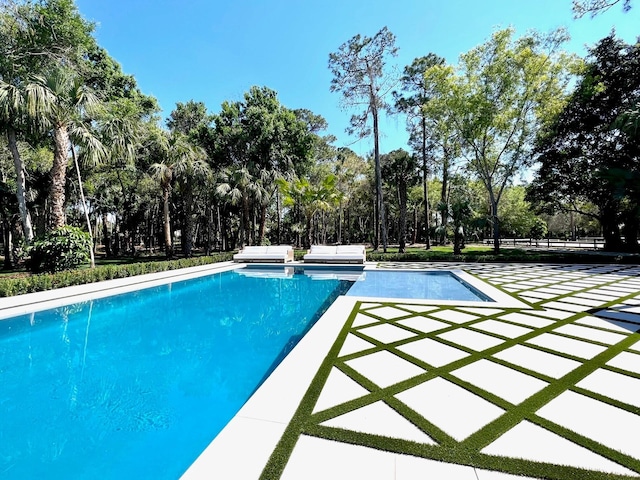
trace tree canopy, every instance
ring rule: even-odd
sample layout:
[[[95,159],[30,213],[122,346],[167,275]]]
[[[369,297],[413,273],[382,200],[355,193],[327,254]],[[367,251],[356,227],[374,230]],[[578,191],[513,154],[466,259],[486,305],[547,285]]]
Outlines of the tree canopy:
[[[597,216],[602,225],[607,248],[611,250],[637,250],[638,215],[640,207],[640,143],[636,135],[626,133],[619,128],[626,123],[618,123],[619,118],[640,102],[640,45],[628,45],[612,35],[603,39],[591,50],[586,69],[567,105],[553,123],[539,133],[537,150],[540,167],[531,186],[529,196],[540,206],[552,209],[567,210]],[[584,209],[586,204],[594,204],[597,210],[595,214]],[[625,245],[622,244],[620,226],[624,229]]]

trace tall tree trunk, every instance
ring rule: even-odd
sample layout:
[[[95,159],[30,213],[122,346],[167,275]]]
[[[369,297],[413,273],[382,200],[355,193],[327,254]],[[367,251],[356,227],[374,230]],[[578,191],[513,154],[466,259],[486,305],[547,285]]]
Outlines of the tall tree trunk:
[[[4,262],[3,267],[5,270],[9,270],[13,268],[12,255],[12,236],[11,219],[3,207],[2,212],[3,233],[4,237],[3,239],[4,247]]]
[[[264,239],[265,235],[266,223],[266,214],[267,206],[265,205],[261,205],[260,208],[259,229],[259,233],[258,244],[262,246]]]
[[[492,229],[493,233],[494,253],[499,255],[500,249],[500,230],[498,214],[498,203],[495,198],[492,191],[490,193],[491,207]]]
[[[423,195],[425,210],[424,209],[425,217],[425,224],[426,250],[431,249],[430,238],[429,210],[428,187],[428,169],[427,164],[426,141],[426,119],[424,115],[422,117],[422,158],[423,180]],[[417,220],[416,222],[416,230],[417,228]]]
[[[193,189],[188,180],[183,186],[184,188],[184,216],[185,214],[184,222],[184,226],[182,234],[183,247],[183,251],[186,257],[191,257],[192,255],[194,230],[193,213]]]
[[[8,146],[13,158],[16,176],[16,194],[23,231],[25,239],[29,244],[33,241],[34,235],[31,219],[26,203],[26,180],[24,164],[20,155],[17,145],[16,133],[14,129],[7,125],[7,134]]]
[[[49,197],[51,210],[50,223],[51,228],[55,228],[64,226],[66,222],[64,208],[65,201],[66,171],[68,161],[69,141],[67,126],[63,124],[59,124],[54,127],[54,156],[53,165],[50,172],[51,184],[51,188]]]
[[[105,253],[107,257],[111,257],[112,255],[111,242],[108,230],[108,217],[107,213],[102,213],[103,241],[105,248]]]
[[[383,247],[383,252],[387,253],[387,246],[388,242],[383,198],[381,168],[380,161],[379,140],[378,112],[374,92],[371,92],[372,98],[372,110],[374,133],[374,153],[375,163],[376,187],[379,221],[378,221]]]
[[[414,225],[412,239],[412,244],[416,244],[417,240],[418,226],[418,209],[417,207],[413,209],[413,223]]]
[[[170,209],[169,200],[171,187],[168,183],[167,185],[163,185],[163,207],[164,229],[164,233],[165,249],[166,257],[169,259],[173,257],[173,253],[172,234],[170,222]]]
[[[446,232],[448,220],[448,187],[449,189],[448,181],[449,177],[448,164],[448,160],[446,157],[443,166],[442,184],[441,193],[441,203],[442,207],[441,214],[441,225],[442,229],[440,241],[440,245],[444,245],[446,241]],[[445,156],[447,155],[445,151]]]
[[[307,239],[305,247],[309,249],[312,244],[313,228],[313,213],[312,215],[308,215],[306,218],[306,225]]]
[[[71,144],[71,151],[76,171],[81,199],[82,206],[85,214],[85,219],[86,221],[91,244],[90,249],[90,267],[95,269],[95,264],[94,243],[91,223],[89,217],[88,208],[84,194],[80,170],[76,155],[75,148]]]
[[[280,191],[278,187],[276,190],[277,218],[277,244],[280,245],[281,243],[281,204]]]
[[[406,235],[406,228],[407,206],[407,184],[403,181],[398,181],[398,192],[400,212],[399,213],[399,226],[398,230],[399,244],[399,253],[405,253],[406,249],[406,243],[405,239]]]

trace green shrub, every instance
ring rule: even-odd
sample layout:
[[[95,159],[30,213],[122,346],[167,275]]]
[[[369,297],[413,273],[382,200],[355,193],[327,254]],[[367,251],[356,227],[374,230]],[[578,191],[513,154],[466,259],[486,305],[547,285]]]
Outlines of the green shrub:
[[[35,273],[44,272],[57,272],[74,268],[89,261],[90,257],[91,240],[89,234],[76,227],[68,226],[64,226],[52,230],[46,234],[43,238],[36,240],[29,250],[30,259],[27,265],[30,271]]]
[[[203,265],[231,260],[233,253],[229,252],[205,257],[198,257],[168,261],[159,261],[120,265],[109,265],[99,266],[94,269],[70,270],[52,273],[46,273],[16,278],[8,278],[0,279],[0,297],[5,297],[48,290],[58,288],[132,276]]]

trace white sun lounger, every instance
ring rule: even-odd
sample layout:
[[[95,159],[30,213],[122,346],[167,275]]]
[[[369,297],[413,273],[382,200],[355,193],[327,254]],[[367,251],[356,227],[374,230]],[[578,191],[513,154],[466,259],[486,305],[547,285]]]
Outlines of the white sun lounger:
[[[278,262],[283,263],[293,261],[294,257],[293,248],[288,245],[279,245],[275,246],[245,246],[239,253],[235,254],[233,258],[235,262]]]
[[[304,262],[309,263],[356,263],[361,264],[366,261],[365,245],[342,245],[334,246],[312,245],[308,253],[304,255]]]

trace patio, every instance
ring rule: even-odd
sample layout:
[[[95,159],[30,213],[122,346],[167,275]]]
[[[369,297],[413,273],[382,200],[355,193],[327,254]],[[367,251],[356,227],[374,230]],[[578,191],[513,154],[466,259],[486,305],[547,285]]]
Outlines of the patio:
[[[528,304],[529,309],[495,304],[479,307],[439,305],[434,302],[381,303],[339,299],[182,478],[348,479],[361,478],[386,480],[433,479],[490,480],[522,478],[589,479],[636,478],[640,477],[640,447],[636,437],[640,427],[640,310],[640,267],[623,265],[429,264],[428,268],[460,268]],[[384,264],[379,267],[425,268],[423,264]]]

